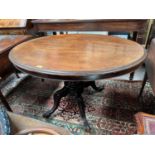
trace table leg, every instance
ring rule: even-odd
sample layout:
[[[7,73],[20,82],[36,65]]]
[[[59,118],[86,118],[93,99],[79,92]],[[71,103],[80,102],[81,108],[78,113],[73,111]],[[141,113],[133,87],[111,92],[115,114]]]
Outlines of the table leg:
[[[84,124],[85,130],[90,131],[90,127],[86,118],[85,111],[85,106],[82,95],[80,93],[76,98],[80,112],[80,115],[82,119]]]
[[[129,80],[131,80],[132,81],[134,77],[135,72],[131,72],[133,73],[130,73]]]
[[[50,110],[43,114],[43,117],[48,118],[49,118],[52,113],[54,113],[57,108],[58,108],[61,98],[66,96],[68,93],[68,87],[67,89],[65,85],[64,87],[56,92],[53,97],[54,99],[54,105],[51,110]]]
[[[76,100],[80,111],[80,115],[83,121],[85,129],[88,130],[90,130],[90,127],[86,118],[85,111],[85,106],[82,95],[84,88],[90,86],[97,91],[100,91],[104,89],[99,87],[98,88],[95,84],[95,81],[83,82],[79,81],[81,82],[72,82],[68,81],[70,82],[64,82],[64,87],[56,92],[53,97],[54,99],[54,105],[51,110],[48,111],[43,114],[43,117],[48,118],[49,118],[52,113],[54,113],[57,108],[58,108],[61,98],[67,96],[69,93],[72,96],[74,96]]]
[[[148,78],[147,75],[146,71],[144,77],[142,84],[142,86],[140,92],[138,96],[138,98],[139,100],[142,94],[146,83]]]

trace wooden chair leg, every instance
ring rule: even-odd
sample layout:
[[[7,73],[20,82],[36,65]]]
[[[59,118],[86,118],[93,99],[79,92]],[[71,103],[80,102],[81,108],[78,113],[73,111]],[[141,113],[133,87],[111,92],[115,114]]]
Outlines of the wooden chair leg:
[[[130,73],[129,81],[130,79],[132,81],[134,76],[134,72]]]
[[[146,71],[145,73],[142,85],[138,98],[140,98],[143,92],[147,79],[148,79]]]
[[[0,98],[2,102],[7,110],[12,112],[12,110],[9,104],[3,95],[0,89]]]

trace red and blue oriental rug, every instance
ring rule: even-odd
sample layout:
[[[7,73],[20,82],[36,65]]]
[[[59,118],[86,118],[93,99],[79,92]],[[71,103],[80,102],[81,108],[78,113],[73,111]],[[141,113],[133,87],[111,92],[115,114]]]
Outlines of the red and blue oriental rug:
[[[60,105],[57,111],[48,119],[43,119],[42,114],[50,108],[51,108],[53,104],[53,100],[52,96],[53,92],[57,89],[58,84],[60,88],[59,82],[50,80],[45,80],[44,82],[37,78],[31,77],[25,77],[25,75],[19,75],[23,78],[17,79],[13,76],[12,77],[2,90],[5,95],[8,91],[7,99],[15,113],[17,113],[32,117],[64,128],[68,130],[72,134],[79,135],[84,134],[101,135],[99,134],[108,135],[125,135],[136,134],[136,123],[134,117],[136,113],[141,111],[149,113],[153,113],[153,108],[155,104],[155,99],[152,94],[152,90],[148,82],[145,88],[143,95],[139,101],[137,97],[141,87],[141,81],[135,81],[133,82],[117,80],[105,80],[97,81],[97,85],[100,86],[104,85],[104,90],[100,92],[96,92],[90,87],[86,88],[83,94],[83,96],[86,106],[86,116],[90,125],[92,129],[89,133],[84,130],[79,114],[78,107],[75,100],[70,97],[62,98]],[[14,88],[14,89],[10,91],[10,88]]]

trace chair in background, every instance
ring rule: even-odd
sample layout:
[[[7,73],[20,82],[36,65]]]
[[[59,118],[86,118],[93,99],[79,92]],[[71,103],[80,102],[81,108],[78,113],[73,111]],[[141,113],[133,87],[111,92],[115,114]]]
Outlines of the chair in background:
[[[29,134],[36,135],[34,134],[55,135],[70,135],[70,133],[66,130],[64,128],[58,127],[48,123],[38,120],[37,120],[33,118],[27,117],[13,113],[9,112],[7,112],[10,122],[12,129],[11,135],[12,134],[25,135]]]
[[[11,49],[17,45],[23,42],[33,38],[33,36],[28,34],[28,30],[31,26],[30,27],[31,23],[28,21],[30,20],[18,19],[0,19],[0,76],[2,81],[12,73],[14,72],[18,76],[16,69],[14,67],[9,60],[8,55]],[[7,109],[7,110],[12,111],[3,95],[2,94],[0,90],[0,98]]]
[[[31,134],[32,135],[41,135],[39,134],[44,135],[69,135],[70,133],[66,130],[60,127],[55,126],[51,124],[38,120],[20,115],[10,112],[6,112],[3,108],[1,109],[0,110],[0,135],[27,135]]]
[[[155,115],[148,114],[141,112],[140,112],[136,114],[135,117],[137,125],[137,134],[153,135],[155,135]]]
[[[148,79],[148,81],[149,81],[153,91],[153,92],[155,96],[155,38],[153,39],[152,40],[148,51],[148,55],[147,58],[145,62],[146,71],[144,77],[141,89],[139,94],[139,98],[140,98],[143,92],[145,85]]]
[[[13,66],[10,62],[8,58],[9,51],[15,46],[19,44],[32,38],[32,36],[28,34],[28,30],[31,26],[30,27],[31,23],[29,20],[23,19],[0,19],[0,76],[3,78],[10,73],[14,71],[16,71]]]
[[[146,43],[146,47],[147,49],[150,45],[152,39],[155,38],[155,20],[151,20],[150,26],[150,30],[148,36],[148,38]]]

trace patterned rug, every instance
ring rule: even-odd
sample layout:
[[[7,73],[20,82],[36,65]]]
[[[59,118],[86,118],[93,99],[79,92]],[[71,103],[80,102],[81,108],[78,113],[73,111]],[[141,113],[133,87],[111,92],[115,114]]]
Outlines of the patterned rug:
[[[104,85],[105,89],[101,92],[96,92],[90,87],[86,88],[83,94],[83,96],[86,106],[86,116],[90,125],[92,129],[91,132],[86,132],[83,127],[79,114],[78,106],[73,98],[69,97],[62,98],[60,105],[57,111],[48,119],[44,119],[42,116],[43,113],[53,106],[53,101],[52,94],[58,87],[62,87],[62,83],[55,81],[49,80],[41,81],[41,79],[25,76],[27,75],[22,75],[20,79],[18,79],[13,76],[5,86],[2,90],[6,95],[10,88],[14,88],[7,96],[8,101],[12,107],[15,113],[17,113],[32,117],[64,128],[68,130],[73,134],[77,135],[84,134],[109,134],[115,135],[121,134],[125,135],[130,134],[136,134],[136,125],[134,117],[134,114],[140,111],[143,111],[149,113],[153,113],[153,108],[155,104],[155,99],[152,94],[152,90],[148,82],[146,85],[143,95],[139,101],[137,98],[141,85],[141,82],[139,81],[132,82],[119,80],[101,80],[96,82],[98,86]],[[18,86],[14,86],[18,83]]]

